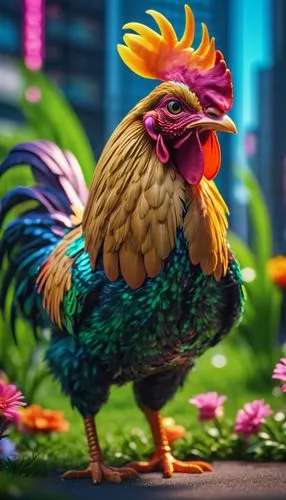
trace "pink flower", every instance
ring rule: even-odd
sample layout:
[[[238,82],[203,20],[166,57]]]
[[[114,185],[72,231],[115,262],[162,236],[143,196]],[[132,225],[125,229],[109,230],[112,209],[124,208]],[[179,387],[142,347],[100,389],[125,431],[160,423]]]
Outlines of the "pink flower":
[[[24,395],[19,391],[18,391],[15,385],[9,385],[4,382],[0,380],[0,419],[1,417],[10,421],[14,421],[18,420],[19,414],[18,410],[18,406],[25,406],[26,403],[23,401]]]
[[[199,409],[199,420],[204,421],[217,419],[223,415],[223,409],[222,404],[226,401],[227,397],[223,395],[220,395],[216,392],[208,392],[210,393],[205,393],[195,396],[188,401]]]
[[[25,91],[25,99],[30,102],[32,103],[36,103],[40,101],[41,99],[41,91],[38,87],[34,86],[30,86],[32,87],[28,87]]]
[[[239,410],[236,417],[235,428],[236,433],[247,437],[258,432],[265,417],[269,416],[273,412],[268,404],[265,404],[264,400],[256,400],[245,404],[242,409]]]
[[[279,363],[277,363],[274,369],[273,373],[272,378],[277,379],[281,381],[286,382],[286,358],[281,358]],[[286,392],[286,384],[284,384],[283,386],[282,384],[281,390],[284,392]]]

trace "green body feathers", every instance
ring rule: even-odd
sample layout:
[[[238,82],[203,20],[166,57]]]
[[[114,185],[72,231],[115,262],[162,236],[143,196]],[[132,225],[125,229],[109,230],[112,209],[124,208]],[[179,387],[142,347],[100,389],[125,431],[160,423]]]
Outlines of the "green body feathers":
[[[238,265],[231,255],[227,275],[218,283],[213,277],[204,275],[199,266],[194,266],[190,263],[187,247],[183,233],[178,231],[176,247],[170,256],[162,272],[154,279],[149,279],[137,290],[131,290],[122,278],[112,283],[106,278],[100,258],[95,272],[91,268],[88,255],[84,250],[84,236],[71,243],[67,251],[68,256],[75,257],[72,267],[72,287],[64,296],[61,312],[64,330],[55,335],[55,340],[48,352],[48,359],[57,376],[61,379],[64,389],[72,395],[73,402],[83,413],[88,412],[82,398],[70,384],[71,371],[79,388],[92,386],[95,380],[98,392],[100,386],[104,387],[106,382],[120,384],[131,380],[135,380],[176,365],[187,363],[199,356],[210,346],[218,342],[231,328],[241,315],[243,304],[241,277]],[[89,373],[92,368],[97,373]],[[85,364],[86,372],[82,371]]]

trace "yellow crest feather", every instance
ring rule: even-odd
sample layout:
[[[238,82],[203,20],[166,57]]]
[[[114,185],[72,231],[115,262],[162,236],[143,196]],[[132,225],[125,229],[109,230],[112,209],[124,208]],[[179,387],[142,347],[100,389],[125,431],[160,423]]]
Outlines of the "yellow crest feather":
[[[130,34],[124,35],[123,40],[126,45],[119,44],[117,47],[121,58],[128,67],[135,73],[145,78],[165,80],[168,78],[168,74],[178,66],[195,67],[205,70],[207,70],[214,66],[215,62],[216,54],[214,38],[210,39],[206,25],[202,23],[202,39],[197,51],[192,47],[195,31],[195,21],[193,13],[189,6],[185,4],[185,16],[186,16],[184,33],[179,41],[171,23],[159,12],[152,10],[145,11],[156,21],[160,31],[160,34],[148,27],[140,23],[131,22],[124,25],[122,29],[131,29],[138,35]]]

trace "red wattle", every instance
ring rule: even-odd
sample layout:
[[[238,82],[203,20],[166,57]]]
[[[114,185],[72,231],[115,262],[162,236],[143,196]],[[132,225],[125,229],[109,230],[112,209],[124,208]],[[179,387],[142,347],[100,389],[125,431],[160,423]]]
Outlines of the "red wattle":
[[[221,153],[220,146],[216,132],[211,131],[207,140],[203,145],[203,151],[205,167],[204,168],[204,175],[208,180],[212,180],[217,174],[220,168],[221,162]]]
[[[204,160],[202,144],[201,143],[198,130],[194,130],[194,131],[190,138],[185,141],[180,143],[180,147],[175,150],[175,163],[180,173],[186,181],[190,184],[198,184],[203,176],[204,174]]]
[[[157,138],[156,147],[156,152],[157,156],[161,163],[165,164],[169,162],[170,156],[169,152],[166,146],[162,136],[160,133]]]

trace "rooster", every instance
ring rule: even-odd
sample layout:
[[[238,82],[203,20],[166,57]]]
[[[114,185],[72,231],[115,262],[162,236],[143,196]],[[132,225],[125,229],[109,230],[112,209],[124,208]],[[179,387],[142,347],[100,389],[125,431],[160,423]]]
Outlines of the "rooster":
[[[123,27],[136,32],[123,35],[125,44],[118,46],[119,54],[127,66],[140,76],[161,80],[160,84],[137,104],[120,123],[107,143],[98,162],[89,192],[86,186],[80,167],[73,155],[44,140],[21,144],[13,148],[1,166],[0,175],[17,165],[29,165],[36,183],[35,187],[15,187],[3,197],[0,207],[0,224],[11,209],[18,206],[18,216],[5,227],[0,247],[0,263],[7,257],[1,290],[1,305],[3,309],[10,286],[14,289],[11,311],[11,328],[15,336],[15,320],[19,314],[35,328],[51,327],[52,337],[46,356],[50,369],[83,418],[89,449],[89,464],[86,469],[66,471],[64,478],[91,478],[95,485],[103,480],[117,482],[144,472],[162,470],[164,477],[171,477],[174,472],[199,473],[212,470],[209,464],[199,461],[182,462],[173,457],[159,412],[184,382],[197,357],[221,340],[239,319],[243,308],[243,297],[239,267],[231,252],[226,239],[228,209],[212,180],[219,170],[221,158],[217,131],[236,133],[236,127],[226,113],[232,105],[231,76],[221,53],[215,49],[214,39],[210,39],[206,26],[202,24],[202,40],[196,51],[191,47],[194,36],[194,17],[190,7],[185,5],[186,20],[184,34],[179,41],[170,22],[159,11],[147,11],[159,25],[159,33],[140,23],[129,23]],[[126,467],[114,468],[105,464],[98,437],[95,416],[106,401],[111,384],[121,385],[133,381],[136,401],[149,422],[154,440],[155,452],[147,462],[133,462]],[[31,200],[37,204],[19,213],[19,204]]]

